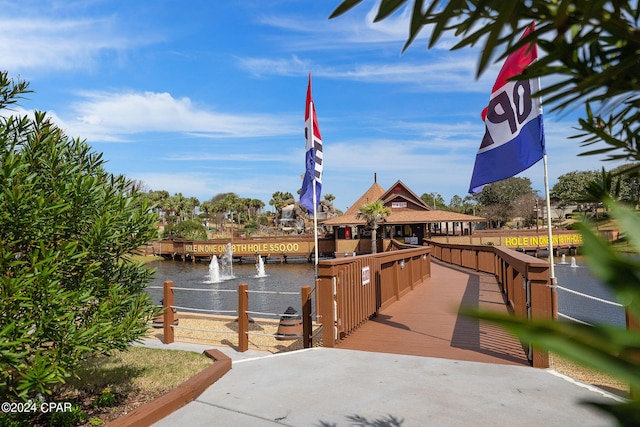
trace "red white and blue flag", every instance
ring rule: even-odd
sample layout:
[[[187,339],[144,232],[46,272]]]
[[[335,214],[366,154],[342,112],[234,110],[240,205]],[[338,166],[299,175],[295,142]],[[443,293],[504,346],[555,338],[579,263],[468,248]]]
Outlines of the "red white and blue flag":
[[[515,81],[510,79],[522,73],[537,57],[537,45],[527,44],[508,56],[493,87],[489,104],[481,114],[486,128],[484,137],[477,155],[468,193],[480,193],[484,185],[511,177],[525,170],[543,158],[545,149],[541,98],[531,96],[539,91],[539,80],[535,78]],[[521,39],[528,35],[531,31],[535,31],[535,22],[526,29]]]
[[[306,208],[310,213],[314,213],[318,202],[320,201],[323,167],[323,163],[322,140],[312,97],[311,80],[311,74],[309,74],[309,79],[306,97],[305,116],[305,131],[306,147],[305,164],[306,166],[300,198],[300,204]],[[315,190],[315,199],[314,196],[314,188]]]

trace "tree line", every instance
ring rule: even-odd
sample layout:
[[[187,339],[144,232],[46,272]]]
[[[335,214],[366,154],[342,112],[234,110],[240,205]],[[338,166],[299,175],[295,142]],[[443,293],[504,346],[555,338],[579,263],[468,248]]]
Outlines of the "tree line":
[[[514,218],[520,218],[523,227],[529,227],[542,217],[542,209],[544,205],[544,199],[538,190],[533,190],[530,178],[514,177],[485,186],[481,192],[473,195],[467,195],[464,199],[457,195],[453,196],[447,205],[442,195],[436,192],[424,193],[420,198],[427,204],[437,209],[485,217],[493,227],[500,227]],[[590,195],[589,188],[602,187],[618,201],[634,207],[640,205],[640,178],[636,172],[640,167],[640,163],[630,163],[615,168],[610,171],[603,170],[575,170],[559,176],[557,181],[550,190],[550,199],[557,216],[563,217],[573,211],[597,213],[602,204],[598,196]]]
[[[168,225],[162,237],[181,237],[199,240],[207,238],[206,228],[223,229],[227,223],[241,224],[246,228],[257,228],[268,224],[274,213],[264,211],[265,204],[262,200],[254,198],[244,198],[232,192],[215,194],[212,198],[201,202],[197,197],[186,197],[180,192],[171,195],[167,190],[149,190],[140,193],[140,197],[154,209],[161,221]],[[291,192],[275,191],[268,204],[277,211],[295,199]],[[330,202],[336,198],[331,194],[325,194],[324,199]],[[144,183],[137,183],[140,188],[144,187]]]
[[[235,192],[220,193],[203,202],[194,197],[187,197],[180,193],[171,194],[165,190],[151,190],[141,193],[141,197],[154,207],[163,221],[175,224],[173,232],[184,238],[207,239],[203,223],[221,230],[227,222],[246,225],[251,228],[268,225],[271,214],[264,211],[265,205],[261,199],[239,197]],[[518,218],[522,227],[530,227],[543,217],[544,199],[538,190],[533,190],[530,178],[514,177],[485,186],[482,192],[464,197],[455,194],[447,204],[439,192],[422,193],[421,199],[431,208],[484,217],[492,228],[500,228],[513,218]],[[570,206],[579,211],[597,212],[599,200],[588,195],[588,187],[602,183],[620,201],[635,206],[640,204],[640,178],[629,170],[640,170],[640,164],[627,164],[613,169],[609,172],[593,170],[573,171],[559,176],[557,182],[550,190],[550,197],[557,216],[563,217]],[[295,198],[291,192],[275,191],[269,203],[276,211]],[[336,197],[327,193],[324,200],[333,201]],[[166,229],[164,237],[169,237]]]

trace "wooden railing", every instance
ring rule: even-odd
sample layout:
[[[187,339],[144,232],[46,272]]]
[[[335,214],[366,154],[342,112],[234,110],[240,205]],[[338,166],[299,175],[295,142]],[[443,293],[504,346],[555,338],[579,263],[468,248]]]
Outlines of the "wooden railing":
[[[163,344],[170,344],[174,342],[175,338],[174,330],[177,326],[178,313],[174,304],[175,298],[175,290],[181,288],[174,288],[174,281],[168,280],[163,283],[163,298],[162,302],[163,306],[162,322],[163,332]],[[237,351],[242,352],[248,351],[249,346],[249,324],[250,320],[248,288],[248,284],[240,283],[237,289],[238,300],[237,321],[238,345]],[[312,287],[307,285],[300,288],[302,313],[301,315],[302,325],[301,335],[304,348],[309,348],[313,346],[312,337]]]
[[[448,244],[425,240],[425,243],[432,247],[432,256],[436,259],[452,264],[488,273],[494,274],[509,305],[517,317],[532,319],[547,319],[556,318],[557,306],[557,296],[549,282],[549,265],[546,261],[503,247],[480,245]],[[549,368],[549,354],[545,351],[534,349],[529,346],[528,357],[534,367]]]
[[[396,301],[431,275],[430,256],[431,249],[426,246],[375,254],[325,260],[320,261],[318,267],[318,278],[316,290],[316,303],[317,321],[323,325],[323,347],[333,347],[342,339],[365,322],[381,309]]]

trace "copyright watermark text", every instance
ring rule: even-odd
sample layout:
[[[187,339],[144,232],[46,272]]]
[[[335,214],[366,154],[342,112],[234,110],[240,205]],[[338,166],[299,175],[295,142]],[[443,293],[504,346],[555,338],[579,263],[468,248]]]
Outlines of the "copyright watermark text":
[[[32,413],[39,412],[43,413],[64,412],[70,412],[72,409],[72,402],[43,402],[30,400],[25,402],[2,402],[0,405],[0,409],[2,413]]]

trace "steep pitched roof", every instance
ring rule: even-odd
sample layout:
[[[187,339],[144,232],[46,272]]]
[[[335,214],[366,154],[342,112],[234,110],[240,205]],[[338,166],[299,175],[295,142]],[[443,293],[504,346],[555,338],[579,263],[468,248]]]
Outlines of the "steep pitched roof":
[[[355,215],[361,206],[379,200],[381,196],[385,191],[377,182],[374,182],[372,186],[345,212],[345,215],[350,214]]]
[[[432,210],[432,208],[428,205],[419,197],[405,185],[402,181],[399,180],[389,188],[380,198],[384,203],[385,205],[390,201],[399,196],[405,198],[407,201],[412,202],[418,206],[423,208],[427,210]]]
[[[347,210],[343,215],[323,221],[322,224],[329,225],[339,225],[350,224],[357,225],[355,224],[365,225],[365,220],[356,220],[356,215],[361,206],[379,200],[382,195],[386,191],[375,181],[372,186],[355,202]]]
[[[391,209],[391,213],[385,220],[385,224],[400,224],[446,222],[483,222],[485,218],[441,210],[434,210],[399,180],[386,191],[376,182],[341,216],[322,221],[322,224],[329,226],[350,225],[365,225],[365,221],[356,219],[356,215],[361,206],[381,199],[385,205]],[[393,201],[406,201],[406,205],[412,208],[393,207]]]

